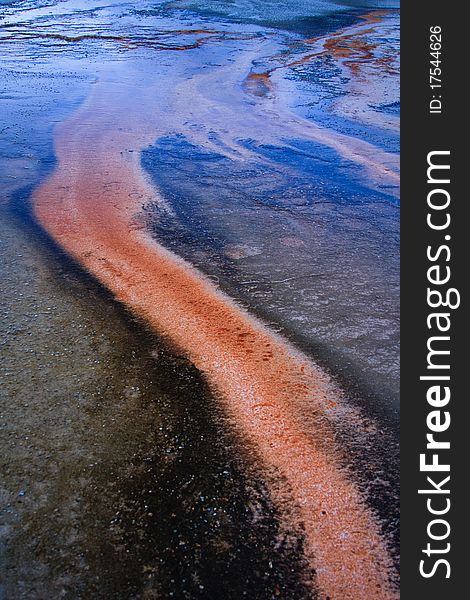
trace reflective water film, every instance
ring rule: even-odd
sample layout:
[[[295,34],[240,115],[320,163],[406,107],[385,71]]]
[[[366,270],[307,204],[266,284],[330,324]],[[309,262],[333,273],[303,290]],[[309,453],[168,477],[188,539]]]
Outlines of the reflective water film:
[[[386,599],[397,597],[398,489],[397,479],[399,252],[399,15],[397,2],[270,0],[203,1],[22,0],[0,3],[0,180],[2,380],[1,393],[1,482],[2,593],[7,598],[115,598]]]

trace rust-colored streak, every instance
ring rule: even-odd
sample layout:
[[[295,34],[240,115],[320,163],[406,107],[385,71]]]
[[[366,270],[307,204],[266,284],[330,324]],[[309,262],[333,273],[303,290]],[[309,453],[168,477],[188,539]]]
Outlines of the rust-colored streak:
[[[111,42],[119,45],[129,50],[145,47],[157,50],[189,50],[198,48],[213,37],[221,34],[215,30],[195,29],[185,29],[166,31],[155,31],[150,35],[145,35],[139,31],[139,35],[129,36],[107,34],[100,32],[93,32],[74,35],[67,35],[56,32],[47,32],[46,27],[36,26],[31,30],[14,25],[3,27],[11,29],[10,35],[3,35],[0,39],[0,43],[32,40],[36,42],[51,40],[60,43],[68,44],[86,42]],[[194,41],[182,44],[175,44],[174,40],[182,37],[186,38],[190,36],[196,38]]]
[[[265,72],[259,73],[251,72],[246,78],[244,82],[244,86],[247,91],[255,95],[260,97],[264,97],[268,95],[272,90],[272,84],[270,78],[270,72]]]
[[[100,109],[91,102],[57,129],[55,139],[58,165],[54,173],[34,194],[34,211],[39,222],[70,254],[112,291],[116,298],[142,317],[161,335],[168,337],[207,377],[240,434],[255,451],[262,465],[280,480],[271,492],[281,507],[292,498],[305,528],[305,555],[315,571],[315,583],[323,600],[386,600],[397,597],[390,558],[377,521],[343,467],[344,458],[336,444],[329,419],[337,404],[342,402],[334,385],[319,368],[248,314],[187,263],[157,244],[137,222],[143,199],[152,198],[158,203],[161,199],[146,179],[140,167],[138,150],[150,141],[144,137],[145,125],[133,127],[128,123],[118,128],[111,119],[100,121]]]
[[[373,24],[380,23],[383,19],[395,11],[388,9],[383,9],[381,10],[375,10],[360,16],[361,20],[362,18],[366,23]]]
[[[315,52],[307,52],[298,58],[286,61],[284,57],[279,57],[281,64],[273,67],[262,73],[250,73],[245,82],[245,86],[248,91],[257,95],[266,95],[259,93],[259,85],[253,85],[261,81],[265,89],[272,91],[271,74],[280,69],[288,69],[307,64],[316,59],[326,56],[330,56],[348,67],[353,77],[358,78],[363,75],[361,64],[378,67],[388,74],[393,75],[399,74],[392,66],[393,56],[376,56],[374,51],[378,45],[367,41],[366,37],[374,33],[374,25],[379,25],[392,11],[378,10],[361,16],[363,24],[350,27],[341,30],[335,34],[322,37],[307,38],[304,43],[316,47]],[[364,25],[373,25],[365,29]]]

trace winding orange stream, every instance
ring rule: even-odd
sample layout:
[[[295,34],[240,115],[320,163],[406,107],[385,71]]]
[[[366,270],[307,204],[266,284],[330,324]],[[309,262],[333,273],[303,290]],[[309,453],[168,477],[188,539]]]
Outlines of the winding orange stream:
[[[84,107],[56,129],[55,146],[58,164],[54,173],[34,194],[34,210],[37,220],[66,251],[99,279],[118,299],[143,318],[159,334],[169,338],[207,377],[240,435],[256,452],[260,463],[280,481],[272,490],[273,498],[282,506],[286,501],[294,503],[305,529],[304,550],[309,563],[315,570],[315,585],[322,599],[347,600],[367,600],[396,598],[391,560],[377,521],[343,467],[343,458],[335,440],[330,420],[341,400],[340,393],[330,379],[307,358],[247,313],[192,267],[152,239],[138,219],[143,203],[149,198],[162,201],[141,170],[139,152],[155,138],[145,113],[131,121],[127,110],[104,117],[106,105],[114,93],[104,86],[97,89]]]

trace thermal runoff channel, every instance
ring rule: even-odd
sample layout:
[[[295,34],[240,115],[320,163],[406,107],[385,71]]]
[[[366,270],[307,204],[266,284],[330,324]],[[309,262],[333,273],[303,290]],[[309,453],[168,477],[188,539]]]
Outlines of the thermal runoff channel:
[[[22,145],[36,160],[22,185],[10,179],[7,223],[28,227],[48,256],[48,269],[60,264],[62,283],[53,293],[65,298],[82,284],[101,298],[104,310],[123,310],[119,326],[111,318],[97,319],[101,341],[79,346],[91,373],[110,350],[118,327],[128,328],[138,347],[154,344],[131,385],[125,378],[128,361],[135,361],[136,351],[116,362],[112,377],[119,409],[113,417],[114,450],[99,436],[90,441],[98,412],[98,383],[90,383],[86,409],[74,409],[64,422],[71,423],[88,413],[87,427],[76,428],[77,444],[93,448],[101,457],[68,471],[50,483],[50,452],[44,451],[35,465],[33,492],[47,510],[17,513],[41,540],[60,490],[76,489],[88,500],[63,513],[63,530],[75,530],[73,538],[48,540],[53,551],[40,556],[41,576],[26,554],[18,562],[26,588],[39,576],[43,593],[55,594],[59,587],[130,597],[237,598],[250,593],[255,598],[389,599],[398,597],[397,552],[398,529],[397,430],[398,402],[398,11],[392,6],[289,2],[282,8],[263,1],[221,2],[85,3],[67,1],[50,6],[39,2],[6,9],[0,34],[10,75],[13,103],[9,119],[21,122]],[[221,460],[214,473],[200,443],[214,430],[214,452]],[[96,505],[104,516],[103,542],[94,540],[90,520]],[[178,381],[201,382],[200,415],[191,414],[196,387]],[[66,557],[70,576],[55,578],[57,556]],[[62,334],[74,320],[78,304],[71,303],[70,315],[61,316]],[[10,541],[12,557],[24,543],[13,527]],[[23,163],[12,155],[4,162],[22,177]],[[246,532],[247,543],[234,541],[234,531]],[[124,457],[105,470],[110,453]],[[14,595],[19,579],[11,576],[7,584]],[[56,385],[57,405],[68,406]],[[106,501],[100,502],[98,490],[104,485]],[[226,475],[237,471],[240,483]],[[220,569],[216,578],[207,565]]]

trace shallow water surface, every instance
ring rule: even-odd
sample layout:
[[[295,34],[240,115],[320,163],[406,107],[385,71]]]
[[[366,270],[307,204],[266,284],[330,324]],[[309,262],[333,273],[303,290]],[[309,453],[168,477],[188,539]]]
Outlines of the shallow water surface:
[[[394,598],[398,503],[397,497],[399,165],[399,16],[395,2],[344,1],[194,0],[126,2],[103,0],[21,0],[0,3],[0,56],[3,86],[0,95],[0,221],[2,244],[2,451],[3,461],[1,548],[4,556],[1,595],[10,598],[325,598],[333,592],[335,597]],[[120,252],[128,236],[145,249],[154,242],[184,260],[207,277],[200,280],[244,327],[273,349],[263,350],[259,381],[246,361],[259,359],[244,337],[231,355],[231,329],[205,323],[198,304],[194,317],[214,338],[199,345],[188,339],[194,323],[186,311],[188,344],[182,327],[158,324],[140,307],[139,286],[147,273],[135,270],[135,287],[123,288],[128,266]],[[327,536],[343,535],[343,548],[352,530],[339,501],[330,512],[328,485],[343,484],[353,513],[369,524],[377,559],[371,558],[370,581],[379,582],[372,592],[359,572],[347,591]],[[324,490],[318,489],[319,506],[300,487],[299,465],[324,465]],[[309,403],[309,360],[319,377],[327,409]],[[284,424],[284,463],[266,445],[278,424]],[[261,399],[253,404],[253,432],[243,411],[257,389]],[[283,390],[271,399],[275,376]]]

